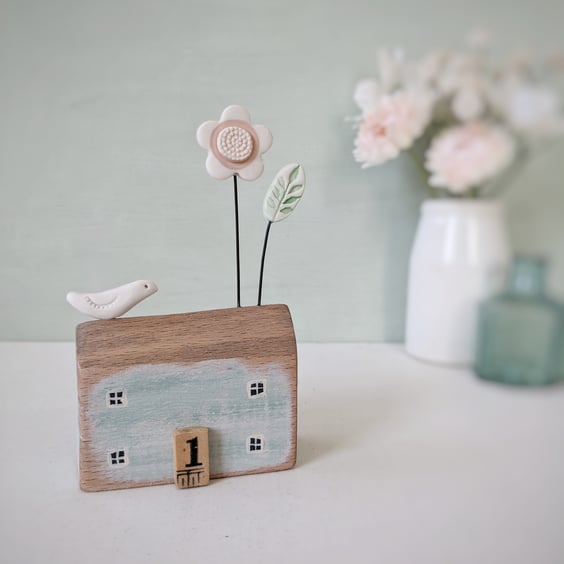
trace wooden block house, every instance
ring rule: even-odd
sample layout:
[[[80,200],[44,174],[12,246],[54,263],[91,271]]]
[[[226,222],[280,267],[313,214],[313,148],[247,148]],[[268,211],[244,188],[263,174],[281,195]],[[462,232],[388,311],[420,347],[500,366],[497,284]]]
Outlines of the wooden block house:
[[[92,321],[78,325],[76,334],[79,408],[81,489],[95,491],[173,483],[175,479],[173,447],[175,433],[184,428],[207,428],[209,432],[209,475],[214,478],[288,469],[295,465],[297,421],[297,357],[295,337],[290,313],[286,305],[269,305],[192,313]]]

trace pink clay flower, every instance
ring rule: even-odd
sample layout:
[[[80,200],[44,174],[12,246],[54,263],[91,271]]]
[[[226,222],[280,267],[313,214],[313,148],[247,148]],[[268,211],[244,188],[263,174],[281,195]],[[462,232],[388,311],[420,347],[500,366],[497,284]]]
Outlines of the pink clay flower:
[[[200,125],[197,131],[197,141],[201,147],[208,150],[206,169],[209,175],[217,179],[225,179],[235,174],[244,180],[255,180],[262,174],[264,166],[261,157],[272,145],[272,136],[270,130],[263,125],[252,124],[249,113],[244,107],[233,105],[224,109],[219,121],[207,121]]]

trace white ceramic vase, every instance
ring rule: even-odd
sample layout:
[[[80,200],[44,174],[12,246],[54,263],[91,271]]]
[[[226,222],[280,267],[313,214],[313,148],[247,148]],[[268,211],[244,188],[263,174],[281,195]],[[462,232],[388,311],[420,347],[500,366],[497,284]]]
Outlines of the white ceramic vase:
[[[510,260],[510,251],[502,205],[494,200],[441,199],[424,202],[410,260],[406,332],[406,348],[408,353],[420,359],[441,363],[473,365],[475,358],[477,311],[480,302],[503,288]]]

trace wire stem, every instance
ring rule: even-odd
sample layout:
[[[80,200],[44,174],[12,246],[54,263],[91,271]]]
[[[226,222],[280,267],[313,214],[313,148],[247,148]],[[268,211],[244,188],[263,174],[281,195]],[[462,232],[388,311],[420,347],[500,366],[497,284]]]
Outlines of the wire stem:
[[[263,277],[265,261],[266,251],[268,242],[269,234],[272,223],[273,222],[269,221],[268,222],[266,229],[263,247],[261,259],[260,272],[259,278],[258,301],[257,305],[260,306],[261,304],[262,293]]]
[[[241,301],[240,278],[240,254],[239,231],[239,223],[238,200],[237,175],[235,174],[233,175],[234,185],[234,197],[235,219],[236,245],[236,256],[237,298],[237,307],[241,307]]]

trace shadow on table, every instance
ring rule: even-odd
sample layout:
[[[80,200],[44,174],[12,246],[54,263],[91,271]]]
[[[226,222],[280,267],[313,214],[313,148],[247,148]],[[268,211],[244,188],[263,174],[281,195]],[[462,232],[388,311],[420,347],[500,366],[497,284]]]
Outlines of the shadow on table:
[[[411,393],[383,390],[364,391],[360,390],[345,390],[337,396],[333,389],[322,395],[318,392],[300,401],[297,466],[301,466],[330,455],[335,451],[349,448],[362,441],[368,433],[371,437],[371,443],[376,445],[383,438],[388,437],[390,425],[397,429],[401,425],[405,413],[413,408],[418,399]]]

